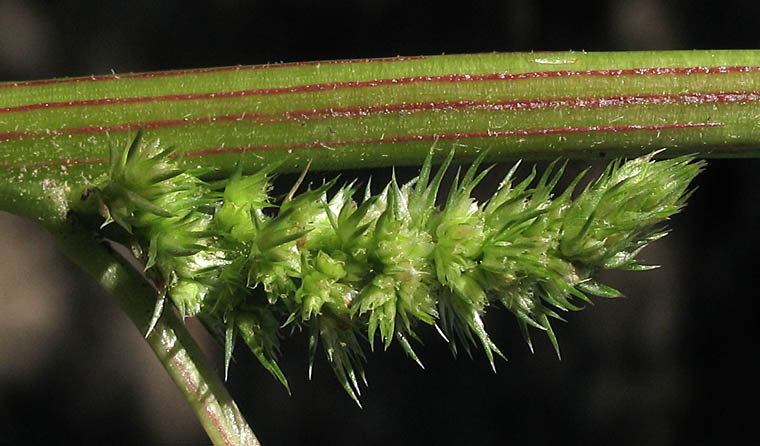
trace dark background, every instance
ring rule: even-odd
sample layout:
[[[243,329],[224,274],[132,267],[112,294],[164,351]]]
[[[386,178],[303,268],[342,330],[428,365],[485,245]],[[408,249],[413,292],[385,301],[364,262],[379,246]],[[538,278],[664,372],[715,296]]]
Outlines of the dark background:
[[[501,309],[488,312],[487,321],[492,337],[509,358],[494,375],[480,351],[454,359],[434,333],[428,331],[418,352],[427,368],[422,371],[396,347],[368,355],[367,373],[370,385],[363,394],[361,411],[340,389],[326,363],[319,357],[312,382],[306,380],[306,341],[303,335],[284,341],[282,366],[294,390],[291,397],[241,347],[229,379],[230,390],[265,446],[299,444],[362,445],[579,443],[618,444],[738,444],[756,430],[754,411],[758,388],[755,275],[760,239],[758,232],[759,161],[714,160],[697,180],[698,189],[686,210],[671,221],[675,233],[644,252],[644,260],[665,266],[652,272],[605,275],[606,280],[630,298],[602,302],[555,325],[562,349],[563,361],[558,361],[548,341],[535,333],[536,355],[528,353],[511,315]],[[458,3],[397,1],[322,2],[318,1],[244,2],[227,0],[197,7],[183,1],[92,2],[0,0],[0,81],[121,72],[287,61],[493,51],[759,48],[760,2],[729,0],[707,3],[689,1],[623,0],[560,3],[524,0]],[[108,296],[66,260],[41,229],[6,214],[0,214],[0,444],[208,444],[208,440],[143,341]],[[218,348],[208,348],[221,369]],[[386,180],[389,169],[374,174]]]

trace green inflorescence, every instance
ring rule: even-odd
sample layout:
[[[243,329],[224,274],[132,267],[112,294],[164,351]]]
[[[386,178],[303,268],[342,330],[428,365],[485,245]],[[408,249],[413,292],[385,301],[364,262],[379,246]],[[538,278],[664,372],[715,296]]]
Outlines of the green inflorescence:
[[[559,312],[578,309],[593,296],[613,298],[622,294],[592,278],[599,269],[647,269],[635,261],[641,248],[666,234],[660,224],[685,206],[688,186],[704,165],[688,156],[656,162],[651,155],[625,162],[614,161],[601,176],[572,197],[582,173],[557,197],[553,192],[565,168],[552,164],[538,180],[535,169],[524,181],[514,181],[517,164],[508,173],[490,200],[477,204],[471,194],[490,169],[479,171],[480,158],[462,175],[458,172],[443,207],[437,207],[439,187],[452,158],[452,152],[434,176],[431,171],[432,150],[418,177],[400,187],[395,178],[378,194],[352,184],[337,187],[335,180],[296,196],[292,191],[277,205],[270,192],[274,165],[247,176],[239,172],[223,182],[209,183],[200,178],[207,172],[181,169],[172,150],[162,150],[157,142],[146,142],[142,130],[126,149],[112,149],[109,174],[96,189],[105,223],[115,222],[131,234],[135,251],[182,315],[199,317],[224,340],[227,368],[237,336],[241,337],[266,369],[287,387],[287,381],[277,364],[279,339],[285,325],[308,328],[310,371],[319,342],[342,387],[356,402],[364,358],[360,340],[365,337],[372,347],[377,337],[386,349],[395,339],[413,360],[420,362],[411,346],[420,325],[436,326],[454,351],[480,343],[493,367],[495,355],[503,355],[486,332],[482,317],[488,306],[499,302],[516,316],[521,332],[532,350],[529,326],[546,333],[559,354],[550,319],[561,319]],[[158,302],[155,320],[163,308],[163,298]]]

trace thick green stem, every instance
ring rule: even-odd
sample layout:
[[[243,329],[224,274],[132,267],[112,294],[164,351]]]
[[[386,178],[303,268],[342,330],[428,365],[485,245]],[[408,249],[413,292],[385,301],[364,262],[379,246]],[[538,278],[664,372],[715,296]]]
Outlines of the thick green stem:
[[[667,147],[669,156],[692,152],[705,156],[758,157],[760,141],[760,50],[725,51],[690,51],[586,53],[577,52],[458,55],[233,67],[19,82],[0,83],[0,180],[0,188],[10,190],[16,201],[33,178],[64,181],[76,195],[84,183],[105,172],[109,144],[126,145],[142,125],[165,145],[178,147],[188,165],[231,171],[238,162],[248,169],[285,159],[283,170],[300,170],[311,159],[313,169],[339,169],[361,166],[419,164],[433,143],[444,149],[456,146],[459,158],[468,159],[487,148],[491,159],[632,156]]]
[[[430,145],[437,140],[440,146],[457,145],[466,158],[483,149],[491,148],[493,158],[631,156],[667,146],[675,154],[695,152],[719,156],[756,156],[760,135],[755,118],[760,112],[760,50],[741,51],[711,51],[600,53],[575,52],[462,55],[235,67],[103,76],[0,84],[0,168],[51,168],[95,174],[103,171],[108,143],[125,144],[142,124],[167,145],[175,145],[188,154],[188,163],[225,168],[241,160],[251,167],[289,156],[286,168],[297,169],[312,158],[315,170],[363,166],[420,163]]]
[[[258,441],[218,376],[183,325],[171,310],[166,310],[162,315],[155,327],[146,340],[194,411],[214,445],[259,445]],[[99,242],[85,229],[70,220],[66,222],[49,228],[59,241],[67,254],[98,281],[101,286],[115,297],[122,308],[142,333],[146,332],[155,305],[156,291],[130,266],[104,242]]]

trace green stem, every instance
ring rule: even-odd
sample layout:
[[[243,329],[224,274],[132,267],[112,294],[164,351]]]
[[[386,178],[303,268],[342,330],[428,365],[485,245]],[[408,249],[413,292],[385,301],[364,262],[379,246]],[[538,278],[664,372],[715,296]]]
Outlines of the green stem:
[[[219,377],[185,328],[172,311],[164,311],[155,327],[146,340],[190,405],[214,445],[260,445],[258,441],[225,388]],[[141,332],[145,334],[155,305],[156,291],[129,265],[104,242],[99,242],[90,232],[69,219],[65,222],[48,228],[57,237],[65,253],[96,279],[101,286],[115,297],[122,308]]]
[[[460,55],[217,68],[7,83],[0,83],[0,185],[18,200],[33,178],[64,181],[76,196],[84,183],[105,172],[109,144],[126,145],[142,125],[149,135],[181,150],[188,165],[231,171],[238,162],[248,170],[285,158],[284,170],[299,170],[311,159],[313,169],[341,169],[360,166],[419,164],[434,142],[441,148],[456,147],[459,158],[468,159],[487,148],[491,159],[634,156],[667,146],[669,155],[696,153],[704,156],[753,157],[760,155],[760,127],[755,124],[760,112],[760,50],[730,50],[722,51],[672,51],[589,53],[573,52]],[[26,196],[40,196],[32,190]]]
[[[56,237],[65,253],[96,280],[105,290],[115,297],[119,304],[141,333],[146,333],[153,314],[158,293],[137,270],[132,267],[104,241],[80,222],[70,209],[68,184],[49,179],[32,183],[38,188],[21,189],[22,196],[15,196],[9,193],[12,189],[0,187],[0,208],[16,211],[21,215],[41,222],[50,233]],[[165,309],[146,341],[154,352],[193,410],[215,446],[260,445],[258,441],[216,372],[181,322],[172,311]],[[27,199],[33,200],[34,206],[25,205]]]
[[[673,148],[673,155],[696,151],[714,156],[757,156],[760,132],[753,119],[760,111],[760,50],[602,53],[551,53],[487,54],[234,67],[120,75],[0,84],[0,167],[67,167],[93,174],[102,173],[109,143],[125,144],[142,124],[166,145],[176,145],[188,154],[188,163],[225,168],[238,161],[253,167],[290,154],[287,167],[296,170],[311,158],[315,169],[419,163],[435,139],[442,146],[458,145],[466,158],[487,147],[495,158],[632,156],[663,147]]]

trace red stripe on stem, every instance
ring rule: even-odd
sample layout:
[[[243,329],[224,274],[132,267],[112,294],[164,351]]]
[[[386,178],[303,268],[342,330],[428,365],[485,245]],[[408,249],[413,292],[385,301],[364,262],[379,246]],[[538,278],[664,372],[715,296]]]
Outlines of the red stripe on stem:
[[[179,94],[155,96],[121,97],[29,104],[18,106],[0,108],[0,113],[21,112],[40,109],[91,106],[101,106],[119,104],[225,99],[250,96],[301,93],[394,85],[404,85],[429,82],[438,83],[449,83],[495,81],[508,81],[535,78],[603,76],[617,77],[622,76],[654,76],[675,74],[682,75],[700,74],[709,75],[742,72],[760,72],[760,66],[742,66],[740,67],[702,67],[680,68],[648,68],[620,70],[556,71],[513,74],[503,73],[496,73],[476,75],[456,74],[441,76],[425,76],[359,81],[335,82],[285,87],[245,90]]]
[[[299,150],[319,147],[328,148],[350,145],[373,144],[380,144],[445,140],[455,140],[479,138],[492,138],[512,136],[531,136],[588,133],[606,133],[656,131],[696,128],[717,127],[723,124],[716,122],[707,122],[703,123],[678,123],[658,125],[631,125],[532,129],[442,134],[406,135],[387,138],[373,138],[338,141],[320,141],[282,145],[257,145],[234,147],[221,147],[201,149],[187,152],[183,156],[194,157],[232,153],[243,153],[261,150]],[[84,159],[62,159],[30,163],[8,164],[0,165],[0,169],[6,169],[37,168],[85,164],[108,163],[108,158],[86,158]]]
[[[244,121],[252,120],[262,123],[348,118],[374,114],[408,112],[463,110],[510,111],[519,110],[536,110],[559,107],[578,109],[636,105],[651,105],[673,103],[702,104],[707,103],[752,103],[760,100],[760,91],[739,91],[735,92],[716,92],[676,95],[645,95],[615,96],[596,98],[574,98],[486,101],[448,101],[405,104],[390,104],[294,111],[270,114],[256,113],[244,113],[216,116],[127,123],[108,126],[89,126],[37,132],[19,131],[0,133],[0,141],[16,139],[82,134],[99,134],[130,131],[135,131],[143,126],[147,129],[173,128],[201,123],[210,123],[220,121]]]
[[[419,135],[408,135],[385,138],[359,139],[340,141],[319,141],[307,143],[301,143],[286,145],[259,145],[235,147],[224,147],[202,149],[188,152],[184,155],[190,157],[229,153],[243,153],[260,150],[296,150],[320,147],[331,148],[348,145],[377,144],[432,141],[441,140],[455,140],[481,138],[491,138],[513,136],[530,136],[585,133],[611,133],[635,131],[656,131],[695,128],[717,127],[723,124],[715,122],[705,123],[678,123],[659,125],[633,125],[582,127],[531,129],[479,132]]]
[[[380,63],[413,61],[425,59],[424,55],[414,57],[373,58],[365,59],[352,59],[321,61],[281,63],[273,64],[222,67],[146,72],[140,73],[96,75],[59,79],[51,79],[31,81],[0,83],[0,89],[6,89],[46,85],[52,85],[74,83],[86,83],[121,80],[126,79],[146,79],[199,74],[209,74],[234,71],[252,71],[256,70],[290,68],[308,66],[352,64]]]

